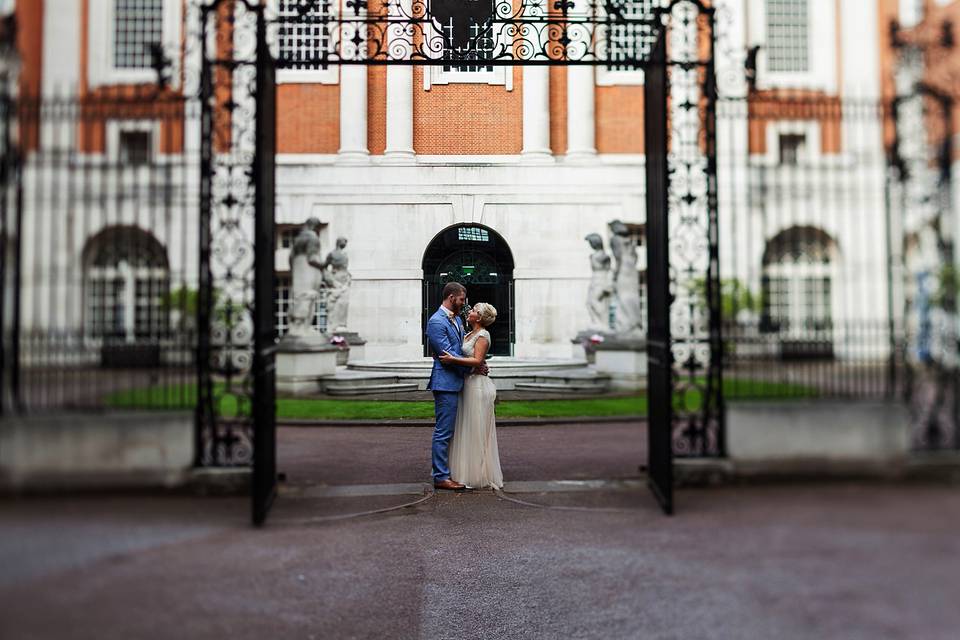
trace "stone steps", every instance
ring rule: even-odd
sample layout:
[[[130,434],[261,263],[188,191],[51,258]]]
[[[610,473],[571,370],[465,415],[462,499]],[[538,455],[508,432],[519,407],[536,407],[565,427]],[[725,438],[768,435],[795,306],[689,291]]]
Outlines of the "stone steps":
[[[514,386],[514,390],[527,391],[541,391],[551,393],[604,393],[607,389],[607,385],[600,383],[548,382],[535,382],[517,382]]]
[[[383,393],[392,393],[415,392],[419,390],[419,385],[416,383],[376,383],[372,384],[361,384],[357,385],[341,384],[333,384],[326,386],[325,390],[327,394],[337,396],[368,395]]]
[[[611,388],[610,376],[598,372],[582,360],[519,360],[511,358],[495,358],[490,361],[491,371],[490,376],[499,391],[517,391],[534,392],[552,395],[574,394],[578,395],[591,394],[602,395]],[[351,363],[346,367],[340,367],[335,374],[319,377],[317,393],[340,397],[382,394],[404,394],[426,391],[432,365],[431,359],[425,359],[418,361],[373,363],[369,362]]]

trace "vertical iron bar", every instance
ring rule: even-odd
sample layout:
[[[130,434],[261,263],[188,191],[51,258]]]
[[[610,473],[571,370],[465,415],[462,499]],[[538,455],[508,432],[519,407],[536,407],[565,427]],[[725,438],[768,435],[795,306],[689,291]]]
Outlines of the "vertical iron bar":
[[[716,424],[716,452],[705,450],[704,455],[726,456],[725,421],[725,407],[723,389],[723,380],[722,297],[720,271],[717,167],[716,104],[717,90],[715,72],[715,51],[714,14],[711,8],[704,15],[709,31],[709,55],[705,68],[704,97],[706,101],[706,110],[704,123],[707,161],[707,199],[709,256],[707,278],[711,350],[707,384],[708,398],[705,404],[708,413],[704,417],[704,428],[709,429]]]
[[[195,466],[204,466],[204,431],[215,429],[210,366],[210,324],[213,304],[212,275],[210,263],[211,185],[213,172],[212,161],[213,148],[212,113],[210,102],[213,95],[212,76],[212,66],[207,49],[207,33],[210,10],[209,6],[205,5],[200,8],[200,56],[201,72],[199,94],[201,109],[200,155],[199,224],[198,236],[199,244],[197,322],[197,349],[196,353],[197,395],[195,440]],[[207,434],[212,440],[216,434]]]
[[[258,526],[264,522],[276,495],[275,364],[275,326],[273,308],[275,296],[274,275],[275,255],[274,248],[276,117],[275,71],[272,58],[267,47],[264,15],[257,10],[257,38],[255,94],[256,113],[255,117],[254,190],[255,205],[254,264],[254,331],[253,362],[254,392],[252,400],[254,427],[253,502],[253,523]]]

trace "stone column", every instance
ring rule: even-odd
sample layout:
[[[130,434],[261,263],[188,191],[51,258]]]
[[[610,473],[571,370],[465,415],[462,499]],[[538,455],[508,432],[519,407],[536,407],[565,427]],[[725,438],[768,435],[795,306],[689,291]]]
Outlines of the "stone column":
[[[523,141],[522,156],[525,161],[538,162],[549,162],[553,160],[550,144],[549,66],[524,66],[523,71],[523,105],[522,135]]]
[[[578,162],[588,161],[596,157],[595,128],[595,93],[594,70],[593,66],[568,66],[567,71],[567,134],[568,141],[567,160]]]
[[[367,145],[367,67],[362,65],[341,65],[340,70],[340,145],[337,162],[351,164],[365,163],[369,161],[369,153]]]
[[[410,164],[416,161],[413,145],[413,66],[387,66],[386,107],[386,138],[385,161],[392,164]],[[409,53],[412,48],[411,37],[402,26],[390,32],[389,38],[392,52],[401,46],[403,51]],[[398,9],[390,9],[401,18],[412,15],[412,0],[400,0]],[[429,72],[428,68],[424,67],[424,73]]]
[[[415,162],[415,154],[413,146],[413,66],[388,66],[387,73],[386,139],[385,161],[394,164],[408,164]]]

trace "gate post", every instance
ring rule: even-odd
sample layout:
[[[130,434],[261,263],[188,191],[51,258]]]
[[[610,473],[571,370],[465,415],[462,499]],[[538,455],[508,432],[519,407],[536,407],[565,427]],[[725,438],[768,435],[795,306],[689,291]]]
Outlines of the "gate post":
[[[672,298],[670,294],[668,200],[669,195],[668,144],[666,34],[663,30],[652,53],[651,62],[646,70],[644,90],[645,112],[647,280],[648,300],[647,352],[648,356],[648,453],[649,485],[664,512],[669,515],[673,510],[672,486],[673,482],[673,407],[672,403],[673,367],[670,309]]]
[[[276,335],[274,311],[275,285],[274,271],[275,265],[274,244],[276,124],[276,100],[275,65],[267,46],[264,16],[261,12],[258,18],[257,36],[256,85],[256,146],[253,163],[255,195],[254,278],[253,412],[253,436],[254,452],[252,482],[252,517],[255,525],[263,524],[276,493],[276,410],[275,406],[276,386],[275,356],[276,348]]]

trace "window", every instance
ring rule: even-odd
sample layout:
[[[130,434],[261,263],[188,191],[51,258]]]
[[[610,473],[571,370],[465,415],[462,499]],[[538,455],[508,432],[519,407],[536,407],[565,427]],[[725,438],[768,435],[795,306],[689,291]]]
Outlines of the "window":
[[[153,64],[153,48],[162,43],[163,21],[163,0],[114,0],[114,55],[113,66],[119,69],[151,69]]]
[[[326,64],[325,57],[333,52],[336,29],[345,28],[336,21],[337,3],[327,0],[306,3],[301,0],[270,0],[268,17],[277,28],[268,30],[268,38],[273,52],[282,63],[277,73],[277,81],[283,83],[309,83],[332,84],[336,82],[338,65]],[[341,32],[340,38],[350,38]]]
[[[84,253],[85,333],[90,338],[132,341],[137,340],[154,340],[166,336],[169,330],[169,311],[167,304],[170,288],[170,278],[166,250],[154,237],[145,231],[132,227],[114,227],[98,234],[89,243]]]
[[[179,81],[179,68],[180,56],[174,53],[181,50],[182,0],[97,0],[88,3],[88,30],[87,39],[89,43],[88,77],[91,87],[115,84],[155,82],[154,51],[157,46],[161,47],[174,67],[169,76],[175,87]]]
[[[794,277],[767,277],[764,281],[764,315],[769,325],[788,335],[811,335],[829,328],[831,321],[831,291],[832,281],[829,277],[803,276],[798,274]]]
[[[802,134],[779,134],[779,164],[782,166],[794,166],[798,165],[804,154],[806,143],[806,136]]]
[[[460,227],[458,230],[458,240],[464,241],[489,242],[489,234],[486,229],[474,227]]]
[[[793,227],[780,233],[768,242],[763,258],[762,288],[763,292],[763,318],[762,325],[787,337],[800,338],[817,338],[832,328],[833,261],[836,250],[834,242],[823,230],[812,227]]]
[[[652,11],[655,0],[622,0],[620,4],[612,2],[608,5],[607,11],[611,20],[608,35],[609,57],[610,61],[645,59],[649,54],[650,48],[653,43]],[[632,71],[637,69],[630,65],[606,64],[607,71]],[[649,20],[652,22],[640,23],[634,22],[624,23],[619,20],[620,16],[633,20]],[[614,9],[620,10],[619,16]]]
[[[278,0],[278,11],[279,25],[278,42],[280,58],[285,60],[298,61],[290,68],[299,70],[318,69],[328,69],[328,64],[315,62],[317,59],[326,56],[330,49],[331,43],[330,37],[331,19],[330,3],[324,0],[319,1],[312,5],[305,11],[301,8],[299,0]]]
[[[431,84],[466,83],[501,84],[511,91],[513,73],[511,67],[478,64],[469,62],[492,58],[505,47],[508,28],[495,21],[495,4],[504,0],[478,0],[467,2],[460,0],[429,0],[433,28],[426,28],[425,35],[429,42],[442,42],[444,59],[463,60],[463,64],[452,63],[434,66],[429,74],[424,74],[424,89],[429,90]]]
[[[291,301],[290,294],[292,284],[290,273],[282,273],[275,276],[275,313],[277,338],[285,335],[289,327],[288,322],[288,314]],[[326,300],[322,295],[316,306],[314,327],[325,334],[327,327]]]
[[[445,0],[434,0],[433,5],[442,17],[441,22],[445,58],[468,60],[476,60],[489,59],[493,55],[495,46],[492,21],[493,13],[492,3],[486,2],[477,3],[478,9],[466,15],[457,15],[446,7],[451,4]],[[493,66],[472,64],[454,65],[444,65],[443,70],[447,72],[455,71],[467,73],[472,72],[493,72]]]
[[[133,166],[140,166],[150,163],[152,154],[151,136],[151,132],[147,131],[119,131],[119,160],[122,165]]]
[[[296,229],[290,229],[284,230],[281,234],[281,248],[288,249],[292,248],[295,239],[298,232]]]
[[[809,17],[808,0],[766,0],[766,45],[769,71],[774,72],[802,73],[810,71],[809,46]]]

